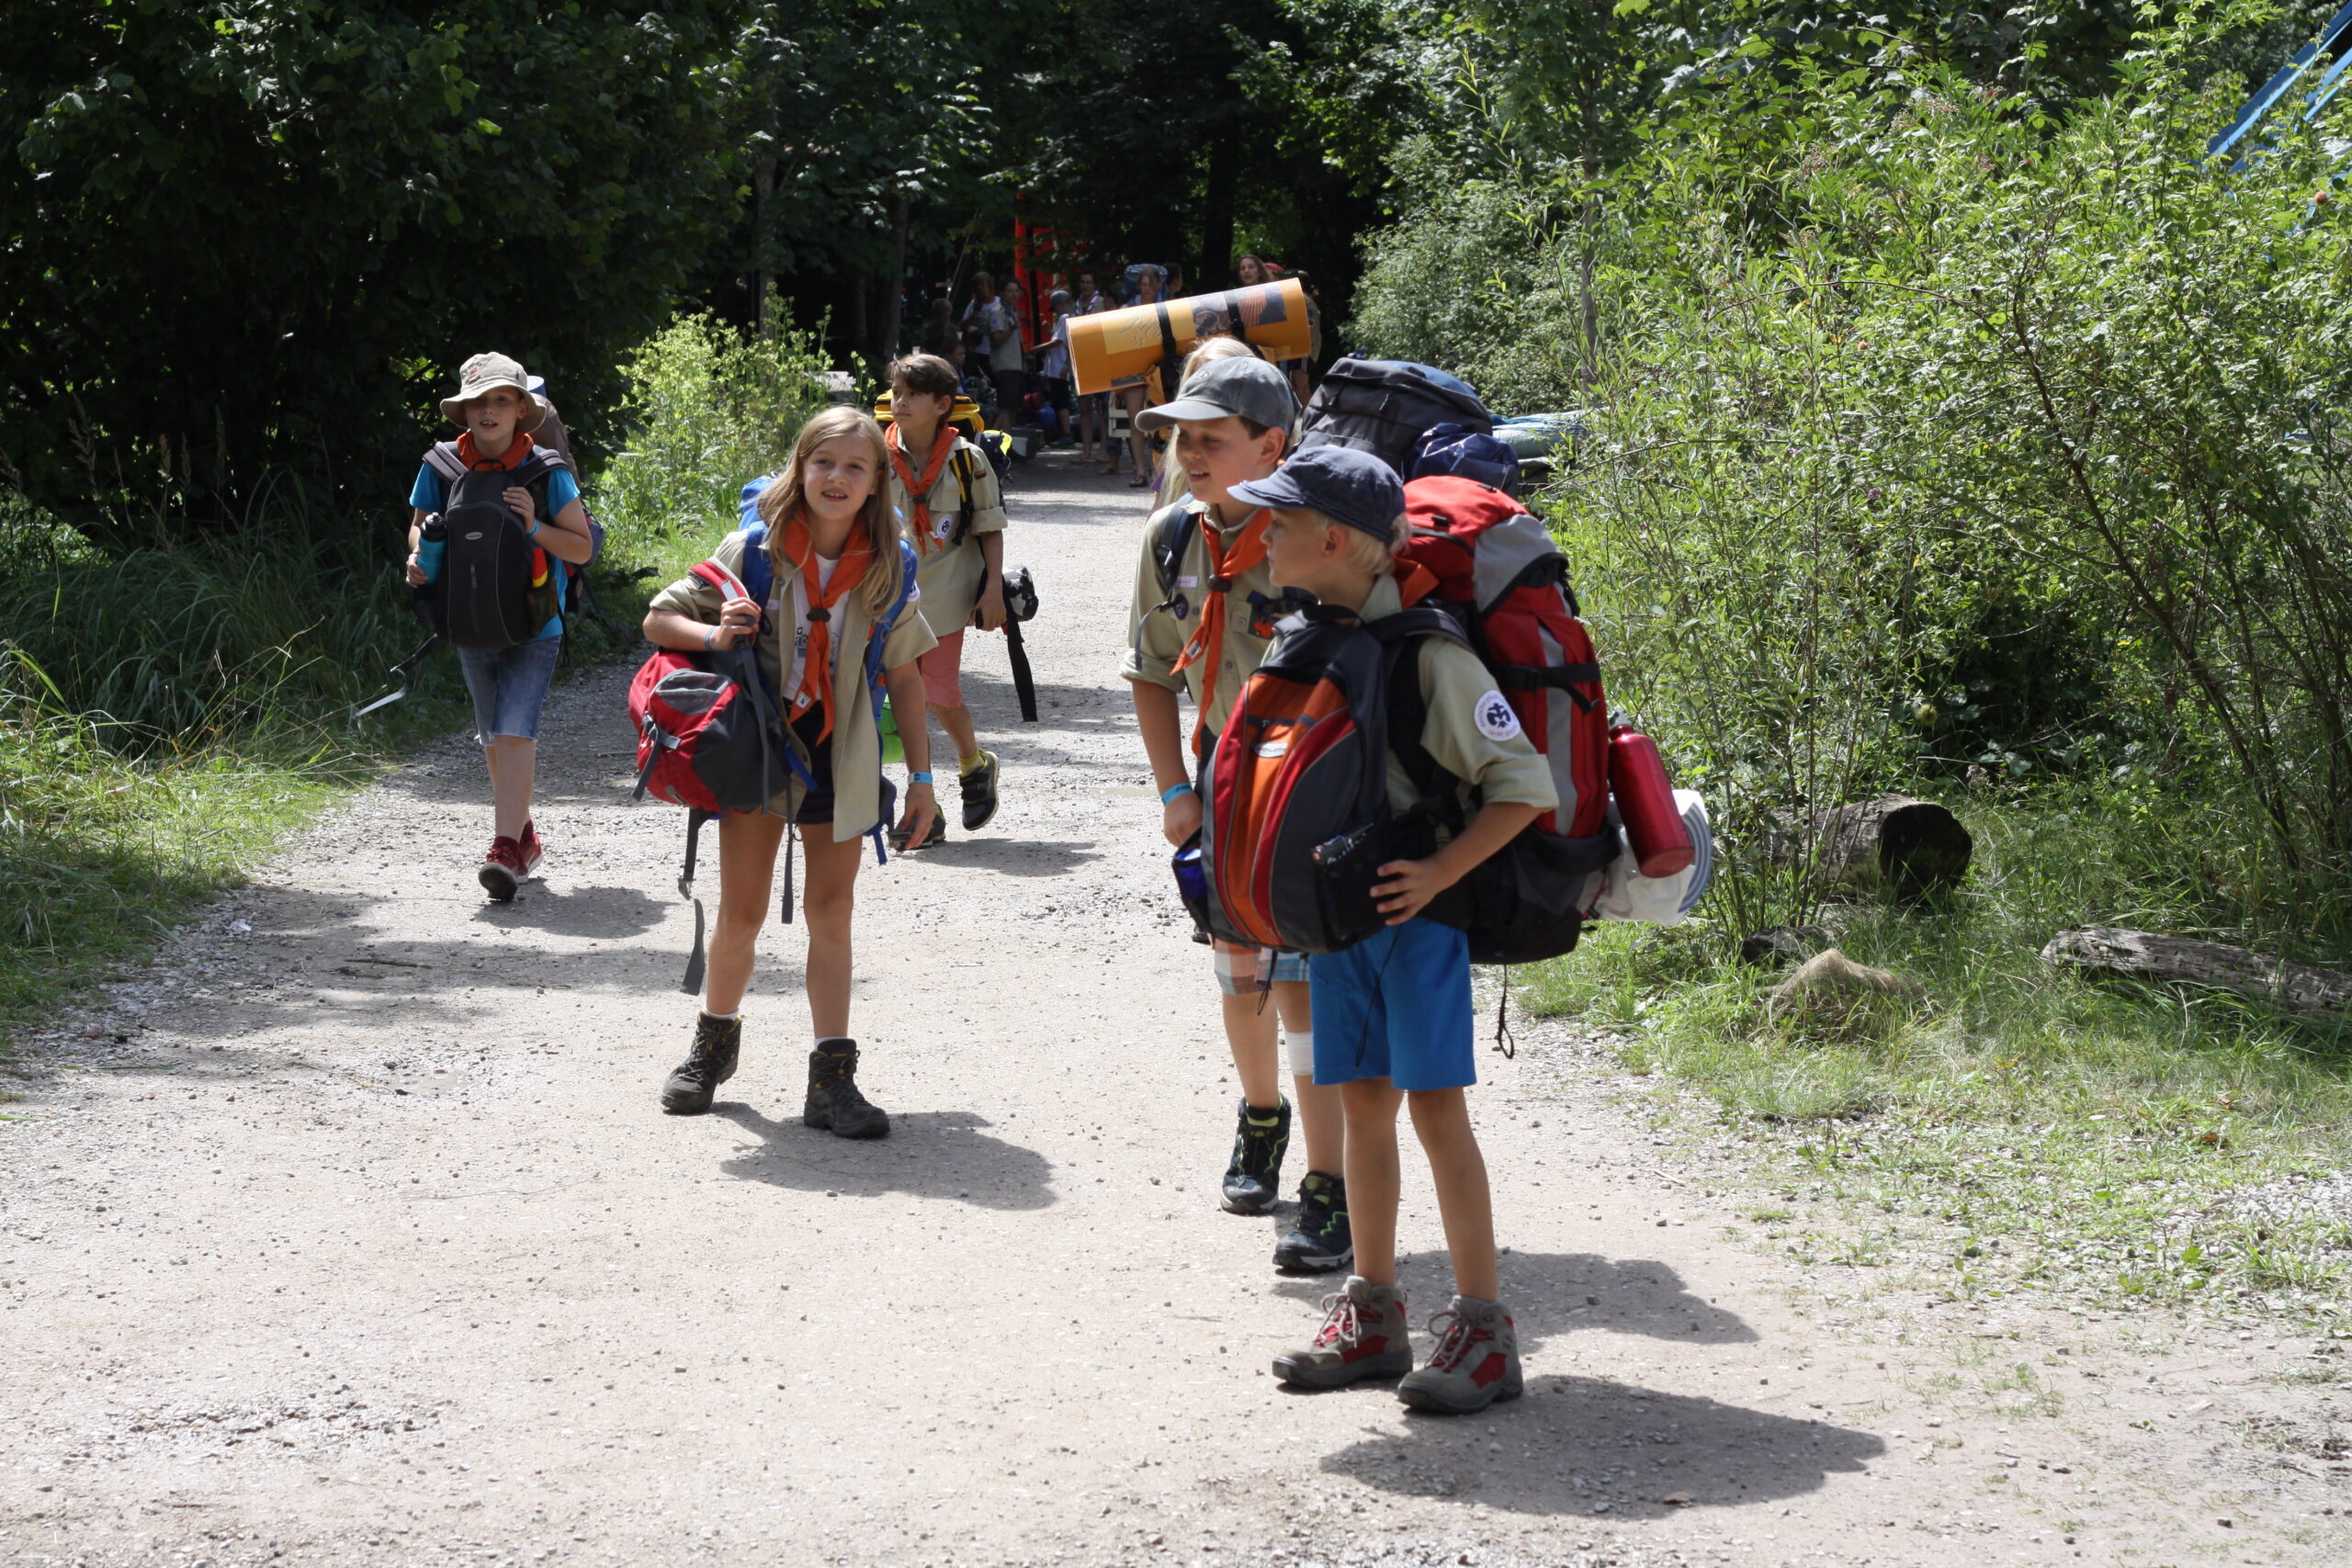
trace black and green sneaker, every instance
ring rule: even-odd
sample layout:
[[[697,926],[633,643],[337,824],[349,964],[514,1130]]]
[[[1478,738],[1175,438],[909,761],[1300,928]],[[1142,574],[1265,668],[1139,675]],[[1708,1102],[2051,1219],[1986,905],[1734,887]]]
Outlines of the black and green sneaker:
[[[1223,1208],[1232,1213],[1252,1215],[1265,1213],[1278,1199],[1281,1167],[1286,1151],[1292,1110],[1285,1100],[1271,1110],[1253,1109],[1244,1098],[1240,1107],[1238,1126],[1232,1157],[1222,1184]]]
[[[689,1057],[674,1070],[664,1085],[661,1100],[664,1110],[676,1114],[697,1114],[709,1111],[718,1087],[734,1075],[740,1059],[741,1018],[718,1019],[705,1011],[698,1016]]]
[[[999,759],[995,753],[983,750],[978,762],[959,775],[962,825],[967,832],[976,831],[987,825],[996,813],[998,806]]]
[[[1277,1269],[1291,1273],[1319,1274],[1351,1268],[1353,1257],[1344,1179],[1311,1170],[1304,1177],[1299,1190],[1299,1213],[1296,1225],[1279,1241],[1273,1254]]]

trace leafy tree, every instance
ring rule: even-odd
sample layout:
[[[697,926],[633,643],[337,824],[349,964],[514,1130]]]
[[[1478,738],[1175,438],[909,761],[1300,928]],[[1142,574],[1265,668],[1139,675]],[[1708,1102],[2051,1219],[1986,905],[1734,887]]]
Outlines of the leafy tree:
[[[725,96],[714,72],[734,38],[718,0],[647,6],[579,0],[554,7],[315,1],[14,0],[0,97],[8,130],[0,175],[0,459],[28,495],[87,521],[137,512],[218,518],[242,509],[274,469],[378,496],[413,450],[428,392],[465,354],[492,345],[517,354],[574,401],[596,401],[622,352],[669,315],[680,283],[726,214]]]

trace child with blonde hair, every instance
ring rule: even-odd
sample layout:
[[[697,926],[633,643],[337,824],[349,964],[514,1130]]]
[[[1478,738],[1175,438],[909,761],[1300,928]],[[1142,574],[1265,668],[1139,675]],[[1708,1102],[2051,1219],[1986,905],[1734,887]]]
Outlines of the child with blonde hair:
[[[897,712],[922,713],[924,689],[917,660],[936,640],[905,592],[916,565],[888,498],[888,453],[881,428],[863,411],[837,406],[817,415],[798,434],[788,468],[757,499],[761,526],[729,535],[709,558],[738,591],[724,592],[690,574],[655,597],[642,628],[656,647],[697,653],[752,642],[762,677],[777,696],[795,764],[785,787],[761,810],[719,818],[720,897],[709,953],[707,987],[689,1056],[665,1082],[662,1103],[672,1113],[702,1113],[739,1066],[741,1013],[779,848],[789,832],[798,836],[808,867],[800,906],[808,929],[805,984],[813,1029],[803,1123],[854,1139],[886,1135],[888,1117],[865,1099],[855,1080],[860,1049],[849,1035],[854,894],[863,837],[876,829],[887,807],[879,728],[867,677],[869,644],[879,638],[879,665]],[[902,734],[910,774],[903,829],[919,841],[937,815],[924,726]],[[770,554],[773,586],[763,604],[740,592],[746,549],[755,544]]]

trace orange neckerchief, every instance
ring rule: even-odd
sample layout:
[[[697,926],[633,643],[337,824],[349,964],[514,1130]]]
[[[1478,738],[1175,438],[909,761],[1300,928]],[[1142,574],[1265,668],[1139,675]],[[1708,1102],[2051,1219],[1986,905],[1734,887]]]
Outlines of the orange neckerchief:
[[[827,583],[820,590],[816,552],[805,514],[797,511],[785,523],[778,536],[785,556],[798,571],[809,607],[809,635],[800,688],[791,698],[791,714],[797,718],[813,704],[820,704],[825,719],[818,740],[830,737],[835,725],[830,628],[832,607],[860,582],[874,557],[873,546],[862,530],[855,532]]]
[[[1409,608],[1438,588],[1438,580],[1433,572],[1422,564],[1400,557],[1396,559],[1393,574],[1399,589],[1401,607]]]
[[[456,445],[458,457],[470,470],[513,470],[533,451],[534,441],[528,433],[517,432],[500,458],[485,457],[478,451],[471,430],[461,434]]]
[[[900,427],[896,421],[885,428],[886,443],[892,468],[910,492],[913,511],[910,525],[918,553],[929,553],[944,546],[933,537],[928,499],[954,446],[956,435],[952,423],[943,418],[920,481],[906,460]]]
[[[1211,511],[1202,512],[1199,528],[1212,570],[1198,625],[1171,669],[1176,672],[1207,658],[1202,687],[1196,705],[1195,751],[1199,751],[1209,709],[1213,705],[1227,620],[1228,590],[1236,578],[1266,559],[1266,535],[1272,513],[1262,508],[1253,512],[1238,531],[1229,549]]]

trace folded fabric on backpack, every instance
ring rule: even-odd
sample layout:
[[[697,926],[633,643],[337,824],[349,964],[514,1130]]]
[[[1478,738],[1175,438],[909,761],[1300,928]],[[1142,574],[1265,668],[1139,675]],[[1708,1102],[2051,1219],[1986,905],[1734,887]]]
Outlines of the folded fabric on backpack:
[[[1712,874],[1712,830],[1703,801],[1695,790],[1677,789],[1674,794],[1695,850],[1692,863],[1673,875],[1660,878],[1645,877],[1635,868],[1636,857],[1628,840],[1608,868],[1604,887],[1593,910],[1593,918],[1669,925],[1679,923],[1704,894]]]

